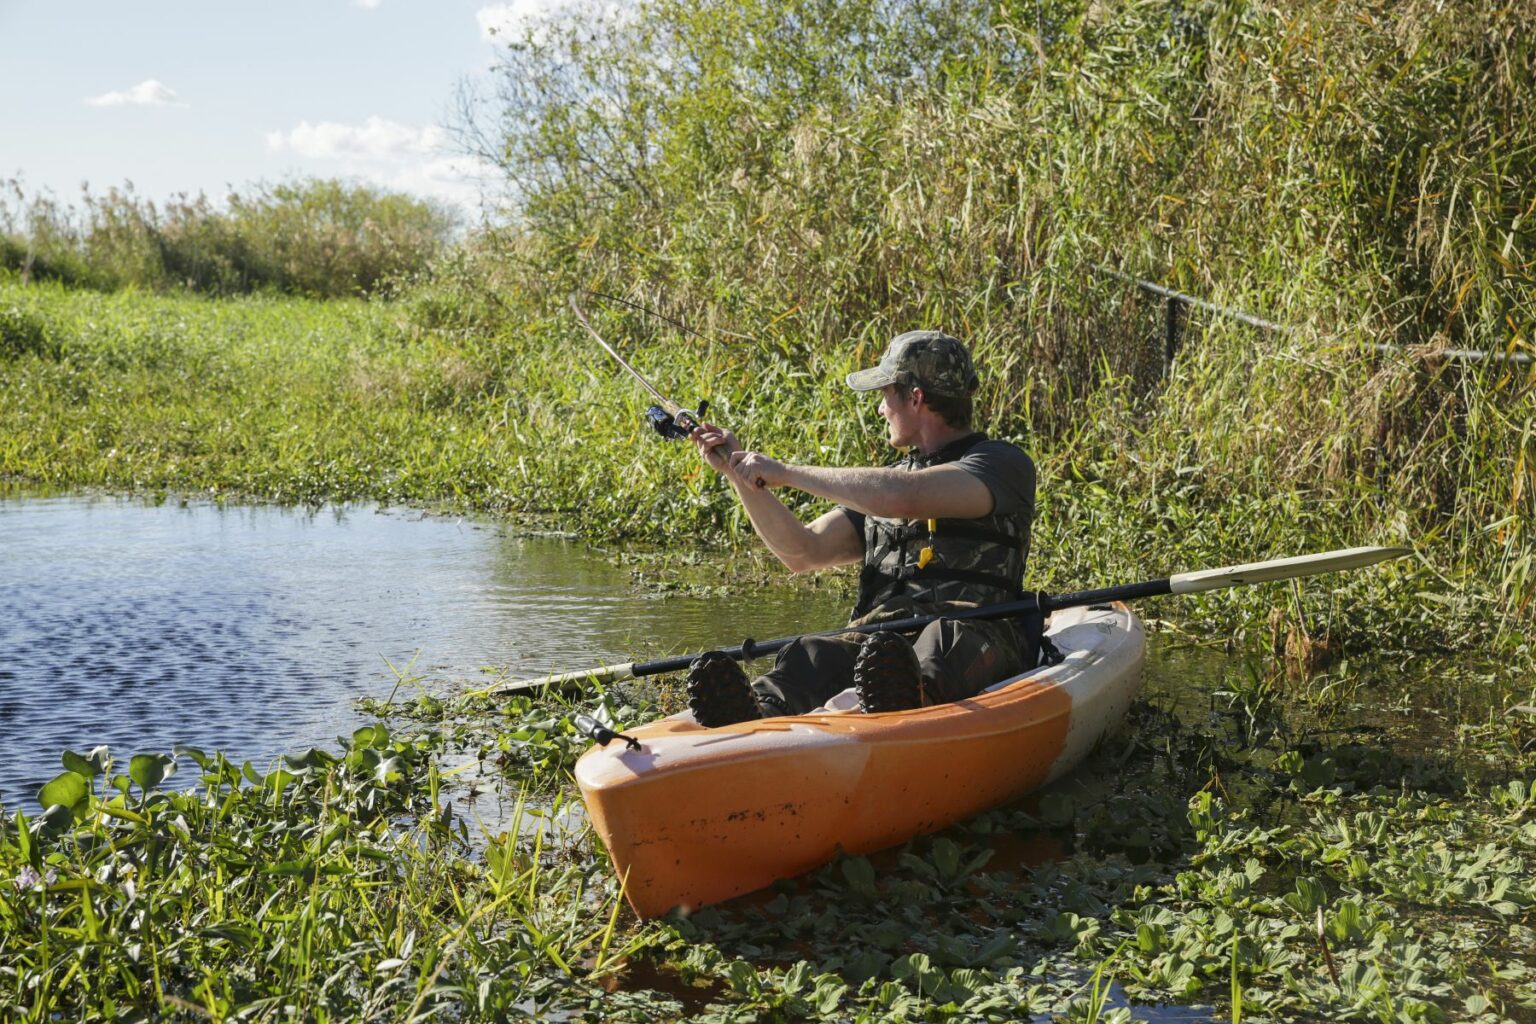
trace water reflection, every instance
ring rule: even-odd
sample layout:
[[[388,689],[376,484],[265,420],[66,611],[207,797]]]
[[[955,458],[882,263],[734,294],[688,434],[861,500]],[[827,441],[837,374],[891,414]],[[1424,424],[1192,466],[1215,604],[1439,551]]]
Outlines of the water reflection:
[[[110,743],[116,757],[188,743],[265,765],[280,752],[327,744],[362,723],[351,704],[357,696],[388,696],[404,672],[429,679],[484,680],[494,669],[532,675],[791,632],[835,623],[846,609],[825,594],[774,591],[766,601],[637,600],[626,571],[575,542],[517,535],[503,525],[358,506],[313,512],[271,507],[222,507],[206,502],[156,504],[112,497],[0,497],[0,802],[30,811],[36,787],[59,771],[59,752]]]

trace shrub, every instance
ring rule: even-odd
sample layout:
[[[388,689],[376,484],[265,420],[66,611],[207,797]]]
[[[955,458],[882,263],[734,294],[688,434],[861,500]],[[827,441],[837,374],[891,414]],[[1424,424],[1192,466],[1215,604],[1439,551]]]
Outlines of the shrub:
[[[204,195],[181,195],[159,204],[140,196],[129,186],[99,196],[86,192],[78,209],[46,196],[28,196],[19,182],[9,182],[10,207],[0,210],[0,264],[28,278],[107,289],[129,286],[158,289],[188,289],[218,296],[268,290],[326,298],[374,293],[423,268],[448,244],[457,225],[452,214],[433,203],[364,186],[319,179],[255,187],[246,194],[232,193],[221,210]]]
[[[48,359],[58,359],[61,354],[61,347],[53,337],[44,321],[34,313],[14,305],[0,307],[0,360],[13,360],[28,356],[35,356]]]

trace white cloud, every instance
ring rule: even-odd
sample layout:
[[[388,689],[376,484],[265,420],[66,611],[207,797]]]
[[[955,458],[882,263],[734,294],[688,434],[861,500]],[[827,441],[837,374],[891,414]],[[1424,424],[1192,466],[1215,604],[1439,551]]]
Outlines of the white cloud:
[[[495,179],[495,168],[477,161],[448,153],[446,133],[438,126],[417,127],[374,116],[359,125],[304,121],[289,131],[273,131],[266,134],[267,149],[275,153],[290,154],[313,166],[294,168],[300,172],[352,178],[387,189],[436,198],[467,211],[476,207],[481,184]]]
[[[109,92],[95,97],[86,98],[84,102],[88,105],[102,107],[133,105],[160,106],[187,106],[179,101],[175,92],[157,80],[149,79],[125,90]]]
[[[436,126],[416,127],[373,116],[360,126],[323,122],[312,124],[305,120],[288,133],[273,131],[266,135],[268,148],[275,152],[291,151],[301,156],[316,159],[343,159],[373,161],[391,161],[428,154],[442,145],[444,133]]]
[[[352,0],[352,5],[361,8],[371,10],[379,8],[384,0]]]
[[[499,181],[499,174],[493,166],[473,159],[461,157],[441,157],[386,170],[380,169],[360,175],[366,180],[391,190],[432,197],[469,212],[481,204],[484,187]]]

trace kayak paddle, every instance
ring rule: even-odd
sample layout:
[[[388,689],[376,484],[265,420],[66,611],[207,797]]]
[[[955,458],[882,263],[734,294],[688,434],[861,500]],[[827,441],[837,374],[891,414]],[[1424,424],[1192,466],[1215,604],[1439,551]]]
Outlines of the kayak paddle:
[[[776,652],[802,636],[832,636],[846,633],[907,632],[942,618],[956,620],[1004,618],[1038,612],[1047,615],[1054,610],[1155,596],[1186,594],[1353,569],[1412,554],[1404,547],[1360,547],[1184,573],[1157,580],[1054,595],[1038,592],[1020,600],[977,608],[957,609],[938,614],[852,626],[758,642],[750,640],[722,652],[740,662]],[[699,655],[695,652],[647,662],[617,663],[581,671],[557,673],[543,677],[517,680],[476,691],[471,695],[507,695],[549,688],[568,688],[584,682],[602,682],[682,671]]]

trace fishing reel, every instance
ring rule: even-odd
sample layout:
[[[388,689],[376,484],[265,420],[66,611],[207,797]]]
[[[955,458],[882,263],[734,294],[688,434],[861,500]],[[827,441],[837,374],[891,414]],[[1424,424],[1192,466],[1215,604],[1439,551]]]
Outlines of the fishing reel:
[[[679,409],[675,415],[668,412],[659,405],[652,405],[646,411],[645,415],[652,428],[666,440],[686,440],[700,426],[708,408],[708,400],[700,400],[697,413],[686,409]]]

